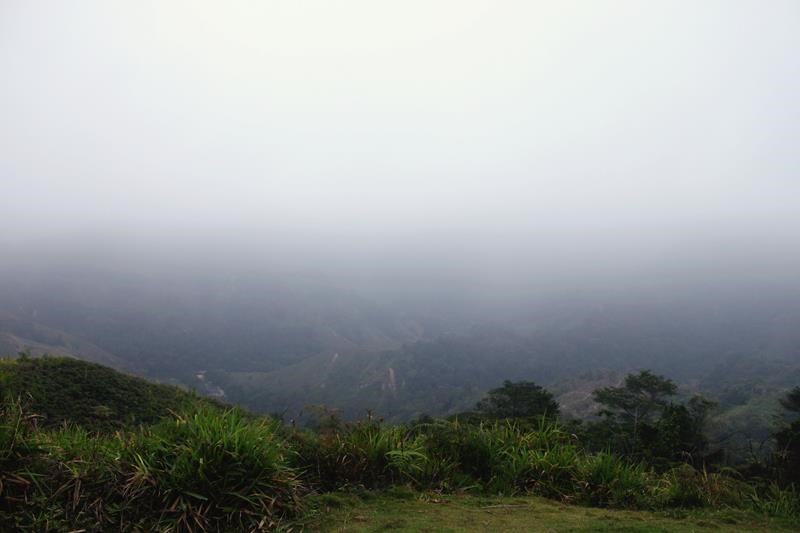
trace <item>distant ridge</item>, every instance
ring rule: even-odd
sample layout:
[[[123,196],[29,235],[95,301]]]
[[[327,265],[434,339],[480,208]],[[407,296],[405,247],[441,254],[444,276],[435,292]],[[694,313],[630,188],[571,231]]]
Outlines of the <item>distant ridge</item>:
[[[0,312],[0,357],[13,357],[22,351],[34,356],[38,356],[46,354],[63,357],[71,357],[101,364],[120,370],[127,371],[133,370],[130,363],[126,362],[110,352],[82,338],[59,329],[43,325],[33,320],[25,320],[6,312]]]

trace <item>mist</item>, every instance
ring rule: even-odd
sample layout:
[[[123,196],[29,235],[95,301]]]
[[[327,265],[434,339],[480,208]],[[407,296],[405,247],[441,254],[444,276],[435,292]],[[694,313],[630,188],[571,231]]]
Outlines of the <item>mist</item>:
[[[59,335],[74,335],[153,374],[182,380],[197,367],[268,371],[320,354],[378,352],[495,327],[523,335],[527,353],[554,355],[559,343],[530,335],[581,328],[595,318],[624,317],[600,337],[615,347],[629,340],[603,337],[633,327],[644,314],[655,324],[720,324],[715,340],[678,349],[684,358],[712,352],[731,353],[751,324],[768,322],[752,336],[751,348],[794,358],[797,348],[774,330],[790,330],[800,289],[800,180],[795,176],[800,162],[800,6],[795,2],[481,2],[231,2],[36,3],[9,1],[0,7],[0,204],[4,220],[0,227],[0,309],[15,326],[8,350],[29,344],[45,352]]]
[[[0,92],[0,173],[4,219],[1,241],[18,245],[38,239],[95,239],[170,243],[177,249],[185,239],[213,239],[222,246],[240,239],[249,250],[278,240],[339,263],[342,257],[399,256],[474,263],[492,257],[498,264],[552,262],[559,271],[597,255],[630,258],[664,253],[698,257],[710,242],[729,250],[752,250],[760,262],[798,241],[798,150],[798,8],[795,2],[735,2],[605,3],[469,2],[378,4],[367,2],[241,2],[223,7],[210,2],[131,3],[117,7],[91,1],[78,6],[5,2],[0,15],[0,65],[5,77]]]

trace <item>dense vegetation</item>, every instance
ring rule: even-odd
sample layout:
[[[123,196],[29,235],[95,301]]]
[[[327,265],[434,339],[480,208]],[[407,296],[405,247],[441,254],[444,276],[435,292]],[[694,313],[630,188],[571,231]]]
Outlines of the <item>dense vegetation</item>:
[[[173,386],[155,384],[141,378],[124,374],[100,365],[69,358],[31,357],[23,355],[17,360],[0,360],[0,394],[9,397],[20,397],[31,412],[37,414],[37,425],[51,427],[62,425],[66,421],[78,424],[87,429],[105,431],[156,422],[171,412],[182,412],[189,403],[200,402],[212,404],[210,400],[201,400]]]
[[[800,483],[800,387],[795,387],[780,401],[785,411],[783,418],[780,422],[778,430],[773,436],[776,442],[776,456],[780,466],[779,472],[784,482]]]
[[[679,405],[664,401],[671,391],[668,380],[646,372],[633,376],[617,390],[598,391],[611,408],[625,397],[628,408],[608,417],[605,422],[638,435],[624,445],[596,452],[587,439],[592,432],[577,433],[535,410],[548,403],[547,391],[529,384],[506,383],[477,405],[464,420],[421,419],[409,425],[388,425],[372,416],[355,423],[342,422],[333,411],[319,409],[315,428],[297,428],[274,419],[250,415],[237,408],[225,409],[174,389],[171,393],[174,401],[158,422],[144,423],[166,405],[166,396],[146,395],[132,417],[139,425],[124,424],[112,432],[95,418],[96,401],[114,399],[119,383],[128,383],[127,394],[140,395],[153,386],[89,364],[63,359],[4,361],[3,376],[34,376],[27,396],[6,384],[0,423],[0,529],[47,531],[99,527],[110,530],[257,530],[303,524],[313,495],[342,490],[386,489],[401,486],[422,492],[537,495],[567,503],[630,509],[732,508],[791,521],[800,520],[800,500],[787,475],[758,479],[674,458],[675,449],[655,460],[657,453],[643,454],[642,434],[651,431],[673,432]],[[35,376],[54,380],[60,367],[74,379],[90,381],[94,400],[85,403],[35,383]],[[61,408],[72,413],[71,422],[55,427],[40,424],[34,405],[50,407],[47,394],[60,394]],[[635,428],[628,416],[636,390],[642,407],[650,405],[647,415],[635,418]],[[527,396],[535,409],[527,412],[503,400]],[[490,416],[481,419],[481,409],[489,409]],[[504,408],[520,416],[505,417]]]

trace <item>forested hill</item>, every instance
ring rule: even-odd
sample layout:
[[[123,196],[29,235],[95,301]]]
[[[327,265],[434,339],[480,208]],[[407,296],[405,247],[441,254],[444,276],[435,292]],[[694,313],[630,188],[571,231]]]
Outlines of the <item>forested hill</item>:
[[[109,350],[104,349],[85,339],[60,329],[45,325],[39,322],[34,314],[25,318],[6,312],[0,311],[0,356],[16,355],[17,353],[24,352],[34,355],[45,355],[73,357],[83,360],[94,362],[120,370],[131,370],[137,366],[118,357]]]
[[[394,420],[410,419],[420,414],[447,415],[470,407],[484,392],[508,379],[534,380],[565,396],[566,412],[580,416],[592,414],[592,405],[581,400],[590,397],[591,387],[612,384],[629,371],[647,368],[676,380],[690,392],[699,392],[717,399],[722,407],[743,406],[757,395],[759,401],[784,391],[800,379],[800,338],[793,324],[800,324],[789,311],[764,313],[756,322],[737,317],[735,308],[707,312],[680,310],[667,313],[642,308],[626,311],[612,310],[568,316],[509,327],[476,327],[467,332],[404,345],[399,349],[373,353],[347,353],[327,352],[270,372],[229,372],[221,369],[210,376],[226,390],[229,400],[241,402],[256,410],[297,412],[311,402],[343,408],[348,415],[359,416],[367,406]]]
[[[0,356],[16,354],[22,347],[36,353],[71,355],[162,380],[172,379],[190,386],[197,370],[260,372],[275,370],[320,353],[375,351],[397,348],[406,343],[436,336],[445,329],[440,319],[397,312],[350,293],[304,278],[264,278],[237,272],[188,276],[179,271],[157,279],[142,274],[95,270],[70,272],[56,276],[51,273],[15,273],[14,283],[0,283]]]
[[[64,357],[41,357],[33,358],[25,356],[20,358],[0,360],[0,397],[17,398],[32,412],[37,413],[39,425],[49,427],[61,425],[65,422],[75,423],[88,429],[105,431],[142,424],[153,423],[173,412],[182,411],[191,404],[198,402],[208,405],[216,405],[213,401],[202,398],[173,386],[157,384],[138,377],[130,376],[101,365]]]

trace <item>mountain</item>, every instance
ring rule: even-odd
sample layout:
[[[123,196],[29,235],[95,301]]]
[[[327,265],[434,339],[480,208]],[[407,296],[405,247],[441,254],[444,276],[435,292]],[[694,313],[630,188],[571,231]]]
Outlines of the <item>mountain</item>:
[[[5,321],[10,336],[0,347],[9,355],[15,354],[21,346],[30,346],[35,353],[45,352],[74,355],[87,360],[99,360],[101,352],[110,366],[130,369],[152,378],[193,385],[197,372],[220,369],[232,372],[267,372],[298,363],[304,359],[325,353],[386,350],[399,347],[404,343],[434,337],[441,328],[435,321],[383,308],[350,292],[334,289],[315,281],[264,279],[256,275],[224,275],[152,277],[144,274],[122,274],[107,271],[91,272],[81,271],[59,276],[32,273],[20,276],[14,284],[0,284],[0,310],[9,320]]]
[[[9,313],[0,313],[0,355],[13,356],[21,352],[25,352],[35,356],[47,354],[54,356],[71,357],[100,364],[122,370],[131,369],[135,366],[124,361],[112,353],[86,340],[61,330],[43,325],[34,321],[21,319]]]
[[[748,395],[763,388],[775,396],[800,380],[800,320],[795,302],[781,302],[759,306],[731,301],[618,306],[557,308],[503,325],[485,325],[427,340],[408,343],[397,349],[356,353],[325,353],[269,372],[214,372],[214,378],[228,393],[228,398],[256,410],[297,413],[306,405],[320,403],[343,409],[347,416],[360,416],[368,407],[392,420],[405,420],[421,414],[446,415],[469,408],[487,390],[507,380],[532,380],[556,390],[568,414],[582,418],[596,411],[590,397],[593,389],[619,382],[627,372],[647,368],[677,381],[688,393],[702,393],[718,400],[723,407],[732,407],[733,389],[746,389]]]
[[[767,432],[778,395],[800,381],[800,299],[796,293],[756,285],[721,289],[642,290],[629,293],[603,291],[548,294],[519,305],[492,306],[485,302],[460,305],[415,306],[339,288],[325,279],[257,271],[174,271],[169,274],[86,268],[54,274],[46,271],[14,274],[14,283],[0,283],[0,350],[9,356],[27,348],[33,355],[49,353],[93,361],[237,403],[258,412],[277,412],[296,419],[307,406],[321,404],[341,410],[345,417],[356,418],[370,410],[392,421],[404,421],[425,414],[445,416],[471,408],[484,393],[506,380],[532,380],[555,391],[566,416],[587,417],[596,411],[590,393],[597,387],[618,383],[627,372],[646,368],[677,381],[684,394],[701,393],[720,403],[720,440],[730,428],[741,428],[746,438],[759,438]]]

